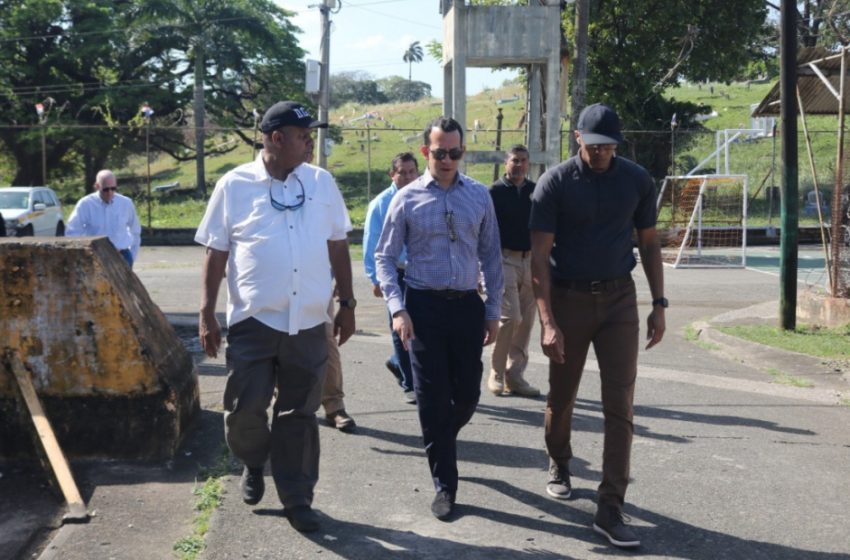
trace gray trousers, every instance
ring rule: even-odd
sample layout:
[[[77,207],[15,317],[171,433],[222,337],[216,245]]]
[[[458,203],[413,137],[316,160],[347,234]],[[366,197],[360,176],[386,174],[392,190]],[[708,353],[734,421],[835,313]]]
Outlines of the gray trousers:
[[[327,344],[324,323],[293,335],[275,330],[255,319],[250,318],[229,327],[226,354],[228,374],[224,395],[225,439],[232,453],[250,468],[262,467],[270,456],[272,474],[280,500],[285,507],[311,504],[319,470],[319,434],[315,413],[320,403],[327,359]],[[279,392],[274,404],[272,421],[269,427],[267,411],[276,385]]]

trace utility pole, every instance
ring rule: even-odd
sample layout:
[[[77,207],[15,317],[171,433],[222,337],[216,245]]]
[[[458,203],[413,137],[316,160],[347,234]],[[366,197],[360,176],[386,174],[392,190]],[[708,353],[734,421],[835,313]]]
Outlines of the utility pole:
[[[782,143],[781,147],[782,163],[781,233],[780,240],[780,327],[785,330],[793,330],[796,326],[798,248],[798,165],[796,91],[797,11],[796,0],[781,0],[781,19],[780,88]]]
[[[331,9],[336,6],[336,0],[322,0],[320,7],[322,36],[320,46],[321,69],[320,74],[320,86],[318,110],[318,121],[323,122],[328,122],[329,99],[329,62],[330,40],[330,20],[329,16]],[[327,139],[328,128],[319,128],[317,141],[318,147],[318,166],[327,169],[327,158],[325,150]]]
[[[578,114],[585,108],[585,101],[589,23],[589,17],[590,11],[589,0],[577,0],[576,5],[575,36],[575,57],[573,61],[573,78],[570,113],[570,130],[569,134],[570,156],[578,152],[578,144],[573,132],[577,127]]]

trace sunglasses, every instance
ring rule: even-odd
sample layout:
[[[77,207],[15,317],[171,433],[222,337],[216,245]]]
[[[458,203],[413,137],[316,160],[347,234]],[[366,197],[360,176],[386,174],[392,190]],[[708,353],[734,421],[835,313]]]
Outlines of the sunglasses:
[[[114,192],[118,190],[117,186],[115,187],[103,187],[102,186],[101,191],[106,192]]]
[[[453,148],[449,150],[439,149],[433,150],[429,148],[429,152],[436,160],[441,161],[447,156],[452,160],[457,160],[461,159],[464,153],[464,150],[460,148]]]
[[[298,176],[293,173],[289,175],[294,177],[300,188],[300,194],[296,196],[297,201],[295,204],[289,205],[283,203],[275,199],[272,194],[272,182],[270,177],[269,179],[269,196],[271,205],[275,210],[282,211],[293,211],[302,207],[305,202],[305,193],[304,186]]]

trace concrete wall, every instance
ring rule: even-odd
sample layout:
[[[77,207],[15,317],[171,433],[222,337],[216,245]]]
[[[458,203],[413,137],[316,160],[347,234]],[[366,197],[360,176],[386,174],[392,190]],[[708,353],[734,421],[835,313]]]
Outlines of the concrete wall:
[[[197,375],[190,356],[143,286],[106,238],[0,239],[0,356],[7,348],[16,353],[27,368],[65,451],[70,455],[145,457],[169,456],[175,450],[198,405]],[[16,386],[9,364],[0,364],[0,455],[9,456],[31,451],[26,413],[15,398]]]

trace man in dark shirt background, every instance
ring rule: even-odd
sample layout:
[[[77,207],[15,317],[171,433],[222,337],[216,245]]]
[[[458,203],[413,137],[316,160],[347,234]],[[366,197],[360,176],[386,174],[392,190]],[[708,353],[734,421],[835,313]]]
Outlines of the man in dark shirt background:
[[[606,105],[596,104],[586,107],[579,116],[576,134],[580,153],[541,175],[533,195],[530,223],[532,246],[532,278],[540,317],[542,350],[549,358],[549,393],[545,414],[545,441],[551,464],[546,492],[554,498],[567,499],[571,494],[569,461],[573,456],[571,441],[572,414],[589,346],[592,342],[600,372],[604,433],[602,481],[598,489],[598,507],[592,528],[617,547],[636,547],[641,543],[634,531],[625,524],[623,514],[624,498],[629,481],[630,457],[633,429],[633,400],[637,371],[639,323],[635,285],[630,273],[637,263],[633,253],[633,232],[637,230],[637,245],[653,300],[647,323],[647,350],[662,340],[665,329],[665,308],[662,259],[656,228],[656,192],[653,180],[643,167],[616,155],[617,144],[623,142],[618,115]]]
[[[524,145],[514,145],[507,152],[505,162],[505,174],[490,187],[499,228],[505,286],[502,302],[500,328],[492,353],[488,389],[495,395],[512,394],[531,397],[539,396],[540,390],[530,385],[524,378],[524,372],[528,363],[528,349],[530,334],[535,317],[535,301],[531,281],[531,243],[528,225],[531,208],[531,198],[535,184],[527,179],[529,164],[529,152]]]

